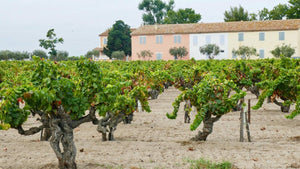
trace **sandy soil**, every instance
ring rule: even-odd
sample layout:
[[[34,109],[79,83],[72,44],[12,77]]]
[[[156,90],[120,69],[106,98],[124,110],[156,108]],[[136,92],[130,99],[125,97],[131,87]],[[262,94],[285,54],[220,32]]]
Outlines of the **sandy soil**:
[[[191,164],[188,160],[198,160],[202,158],[216,162],[228,161],[240,168],[278,169],[285,168],[300,168],[300,115],[292,120],[286,119],[283,113],[280,112],[280,108],[272,103],[264,104],[264,107],[256,111],[252,111],[250,129],[252,138],[252,142],[239,142],[239,112],[232,112],[222,117],[214,126],[214,131],[208,138],[207,142],[197,142],[189,141],[198,131],[189,131],[189,124],[183,123],[183,105],[176,120],[171,120],[167,119],[165,114],[172,111],[172,103],[179,92],[172,87],[160,95],[157,100],[150,100],[152,113],[140,112],[135,113],[133,122],[129,125],[120,124],[115,133],[115,137],[116,141],[108,142],[102,142],[100,134],[96,131],[96,127],[91,124],[84,124],[75,130],[75,142],[77,149],[77,154],[76,161],[79,169],[124,168],[136,169],[141,168],[174,168],[178,169],[189,168]],[[11,129],[7,131],[0,131],[0,169],[44,169],[57,168],[57,160],[48,142],[39,142],[39,134],[31,136],[20,136],[15,129]],[[30,118],[26,125],[28,127],[33,126],[37,123],[34,118]],[[253,105],[258,100],[252,95],[247,95]],[[203,129],[201,125],[198,129]]]

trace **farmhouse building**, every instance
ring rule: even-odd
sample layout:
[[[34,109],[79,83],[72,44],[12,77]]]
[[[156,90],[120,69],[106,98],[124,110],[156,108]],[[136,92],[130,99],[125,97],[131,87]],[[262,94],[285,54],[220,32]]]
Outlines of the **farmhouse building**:
[[[107,46],[107,42],[109,30],[108,28],[106,31],[100,34],[99,33],[100,41],[100,47],[98,48],[100,53],[99,56],[100,57],[94,60],[108,60],[109,58],[109,57],[105,55],[103,51],[105,49],[103,48]]]
[[[153,54],[151,58],[147,58],[147,60],[173,60],[174,56],[169,53],[169,49],[175,47],[185,47],[189,54],[181,59],[186,60],[194,57],[196,60],[207,59],[207,56],[201,54],[199,48],[207,44],[215,44],[219,46],[221,51],[214,59],[235,59],[236,57],[232,51],[237,49],[241,46],[247,46],[255,48],[257,50],[258,56],[254,56],[250,59],[267,58],[272,58],[273,56],[270,51],[283,44],[290,45],[295,49],[295,53],[292,57],[300,57],[300,19],[296,19],[292,20],[279,20],[257,21],[224,22],[218,23],[206,23],[184,24],[144,25],[138,28],[131,33],[132,47],[132,60],[141,60],[145,59],[137,56],[143,51],[149,51]]]

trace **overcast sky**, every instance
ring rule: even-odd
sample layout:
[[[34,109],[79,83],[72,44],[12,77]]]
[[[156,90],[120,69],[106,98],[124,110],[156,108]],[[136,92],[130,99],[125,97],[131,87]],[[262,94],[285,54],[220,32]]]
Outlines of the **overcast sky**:
[[[89,50],[91,50],[100,45],[99,34],[109,28],[118,20],[122,20],[132,28],[137,28],[143,23],[142,18],[143,11],[138,10],[138,4],[143,0],[0,0],[0,50],[25,51],[31,52],[36,49],[40,49],[38,39],[46,39],[46,32],[54,27],[57,37],[61,37],[66,41],[56,47],[60,50],[64,50],[69,52],[69,56],[78,56],[83,55]],[[175,0],[175,10],[182,8],[192,8],[203,17],[200,22],[223,22],[225,10],[229,10],[232,7],[241,5],[250,13],[257,12],[265,7],[271,9],[280,3],[287,4],[289,0]]]

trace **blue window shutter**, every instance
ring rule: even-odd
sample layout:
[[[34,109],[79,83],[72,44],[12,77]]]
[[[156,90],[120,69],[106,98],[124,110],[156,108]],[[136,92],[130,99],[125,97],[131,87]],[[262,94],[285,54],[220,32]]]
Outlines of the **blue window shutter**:
[[[259,56],[260,58],[264,58],[264,49],[260,49],[259,52]]]
[[[265,39],[265,33],[264,32],[260,32],[259,35],[259,39],[260,41],[264,41]]]
[[[244,33],[238,33],[238,41],[244,41]]]
[[[198,37],[197,36],[193,36],[193,45],[196,46],[198,45]]]
[[[279,32],[279,40],[285,40],[285,32]]]

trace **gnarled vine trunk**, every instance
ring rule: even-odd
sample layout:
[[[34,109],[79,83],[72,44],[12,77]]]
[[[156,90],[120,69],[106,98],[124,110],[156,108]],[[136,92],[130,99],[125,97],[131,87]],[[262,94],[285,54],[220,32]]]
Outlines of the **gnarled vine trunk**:
[[[259,88],[256,86],[254,85],[248,88],[248,89],[252,94],[256,95],[257,99],[260,95]]]
[[[184,123],[190,123],[191,118],[190,117],[190,113],[189,108],[190,110],[192,106],[190,100],[186,100],[185,103],[184,109],[185,113],[184,119]]]
[[[114,139],[114,131],[115,131],[117,126],[120,122],[124,121],[124,117],[126,116],[124,112],[120,112],[118,115],[114,115],[110,112],[108,112],[105,117],[99,120],[98,124],[97,131],[102,134],[102,141],[108,141],[106,140],[113,141]],[[108,140],[107,137],[107,132],[108,134]]]
[[[209,134],[211,134],[213,131],[213,126],[214,122],[218,121],[221,117],[221,114],[220,116],[212,117],[211,113],[206,113],[205,117],[203,121],[203,130],[198,132],[198,134],[190,140],[197,141],[206,141],[207,138]]]
[[[290,105],[285,106],[284,104],[280,102],[275,99],[274,100],[273,102],[277,105],[281,107],[281,111],[285,113],[288,113],[290,109]]]
[[[51,120],[51,126],[52,136],[50,140],[50,144],[55,153],[58,160],[59,166],[60,169],[76,169],[77,167],[75,162],[76,154],[76,148],[73,139],[73,128],[69,126],[69,125],[67,121],[69,120],[65,118],[57,118]],[[62,149],[60,148],[60,144],[62,145]]]
[[[133,120],[133,113],[126,115],[125,116],[123,120],[123,123],[126,124],[131,124],[131,123]]]
[[[74,143],[73,134],[73,129],[77,127],[83,123],[92,121],[93,123],[97,123],[98,119],[94,116],[96,111],[95,107],[91,107],[89,111],[89,114],[76,120],[72,121],[70,115],[65,112],[62,106],[57,107],[57,113],[53,114],[52,113],[52,118],[50,119],[50,123],[51,135],[50,144],[57,157],[60,169],[75,169],[77,168],[75,160],[76,156],[76,148]]]
[[[159,94],[159,90],[155,89],[150,89],[148,92],[151,97],[151,99],[157,99],[157,98]]]
[[[163,84],[165,89],[168,89],[171,85],[172,87],[172,83],[168,81]]]
[[[47,141],[50,139],[52,132],[51,134],[51,129],[49,128],[44,128],[41,132],[40,141]]]

